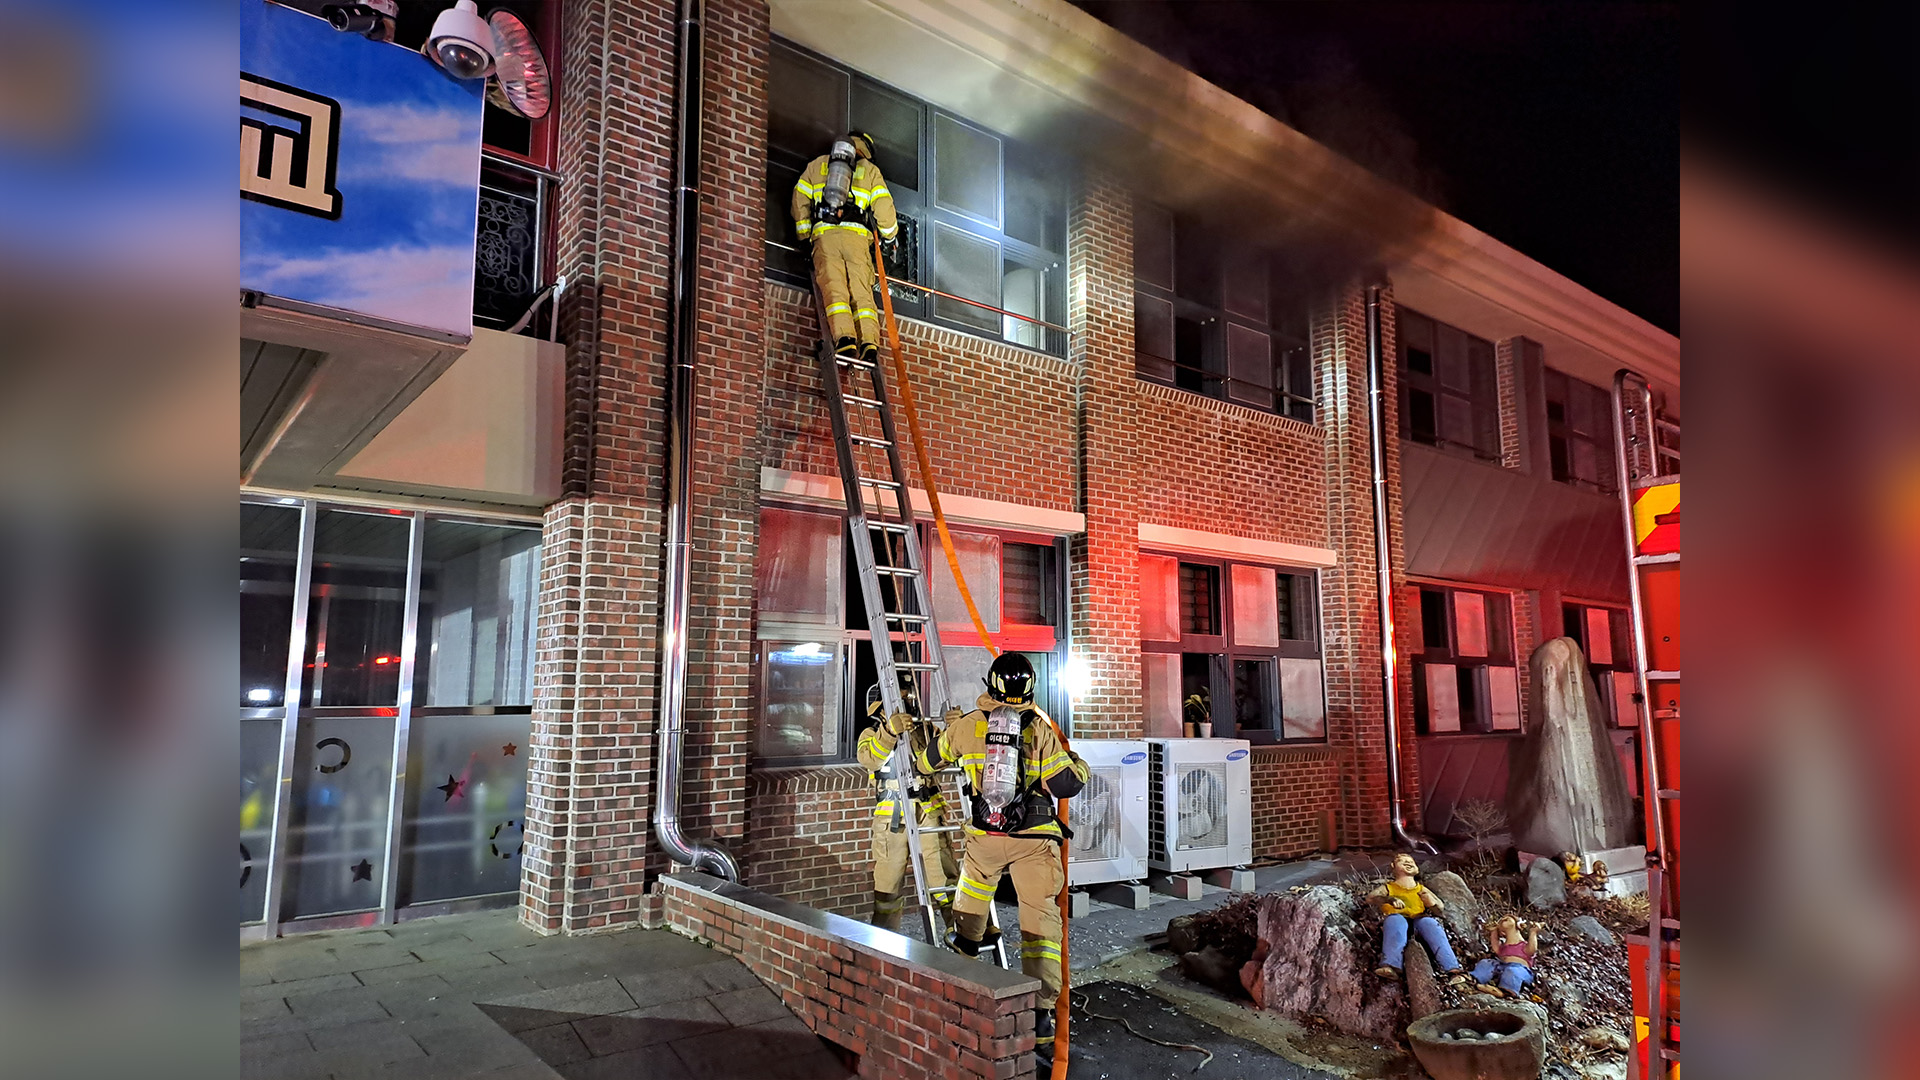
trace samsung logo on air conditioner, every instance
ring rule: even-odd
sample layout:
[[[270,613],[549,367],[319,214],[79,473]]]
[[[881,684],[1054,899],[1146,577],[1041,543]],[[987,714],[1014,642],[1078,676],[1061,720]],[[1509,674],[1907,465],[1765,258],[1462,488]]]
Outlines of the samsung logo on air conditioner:
[[[1237,749],[1227,755],[1227,761],[1236,761],[1248,756],[1249,751],[1246,749]]]
[[[1120,762],[1124,765],[1130,765],[1137,764],[1145,760],[1148,755],[1144,752],[1134,752],[1124,756]]]

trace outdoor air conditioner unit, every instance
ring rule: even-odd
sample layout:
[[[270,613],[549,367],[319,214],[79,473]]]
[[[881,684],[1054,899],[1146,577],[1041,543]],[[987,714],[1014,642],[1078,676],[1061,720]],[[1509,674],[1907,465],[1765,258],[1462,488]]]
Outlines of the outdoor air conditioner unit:
[[[1149,739],[1150,867],[1172,873],[1246,865],[1251,862],[1251,785],[1248,741],[1206,738]]]
[[[1084,789],[1069,802],[1070,827],[1074,835],[1069,845],[1068,882],[1075,886],[1144,879],[1147,875],[1148,817],[1148,746],[1144,740],[1075,740],[1072,748],[1088,765],[1091,773]]]

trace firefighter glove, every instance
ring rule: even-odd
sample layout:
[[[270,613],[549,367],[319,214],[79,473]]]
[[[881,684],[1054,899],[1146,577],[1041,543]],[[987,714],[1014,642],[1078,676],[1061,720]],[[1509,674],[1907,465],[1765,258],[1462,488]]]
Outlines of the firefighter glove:
[[[881,241],[881,250],[884,258],[888,260],[894,260],[897,258],[899,245],[897,238],[883,238]]]
[[[962,719],[964,715],[963,711],[957,707],[952,707],[947,710],[943,717],[943,723],[949,727],[957,725]]]
[[[907,731],[914,721],[912,716],[904,712],[896,712],[889,716],[886,725],[888,731],[893,735],[897,736]]]

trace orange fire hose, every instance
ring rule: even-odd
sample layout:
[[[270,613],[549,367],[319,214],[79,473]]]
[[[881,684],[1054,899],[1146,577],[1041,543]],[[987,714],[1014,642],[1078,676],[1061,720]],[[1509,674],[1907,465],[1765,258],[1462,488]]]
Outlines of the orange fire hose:
[[[999,655],[965,581],[940,503],[937,483],[920,425],[900,342],[878,235],[873,239],[873,255],[897,388],[937,531],[955,581],[978,636],[990,655]],[[1060,846],[1063,883],[1057,898],[1063,925],[1060,947],[1062,990],[1055,1008],[1055,1034],[1051,1080],[1066,1080],[1070,1015],[1070,973],[1066,930],[1070,909],[1068,885],[1068,846],[1063,840]],[[1068,799],[1057,800],[1057,815],[1064,830],[1068,822]],[[1056,723],[1052,726],[1064,750],[1070,751],[1070,745]]]

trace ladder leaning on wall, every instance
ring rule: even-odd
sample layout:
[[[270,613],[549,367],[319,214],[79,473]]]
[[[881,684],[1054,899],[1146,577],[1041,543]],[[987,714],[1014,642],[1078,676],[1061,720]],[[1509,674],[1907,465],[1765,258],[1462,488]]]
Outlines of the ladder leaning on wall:
[[[817,346],[819,371],[833,431],[857,573],[872,640],[878,681],[887,716],[904,710],[901,677],[913,678],[931,717],[944,712],[950,701],[930,587],[886,381],[879,363],[836,354],[828,334],[823,302],[816,288],[815,301],[821,336]],[[912,733],[897,740],[888,768],[899,786],[893,810],[905,833],[921,923],[930,944],[944,947],[947,932],[941,899],[951,900],[956,884],[929,888],[924,836],[961,831],[961,826],[945,822],[931,828],[920,827],[921,803],[913,797]],[[1004,942],[996,940],[990,954],[999,967],[1009,967]],[[997,931],[998,918],[989,904],[990,920]]]

